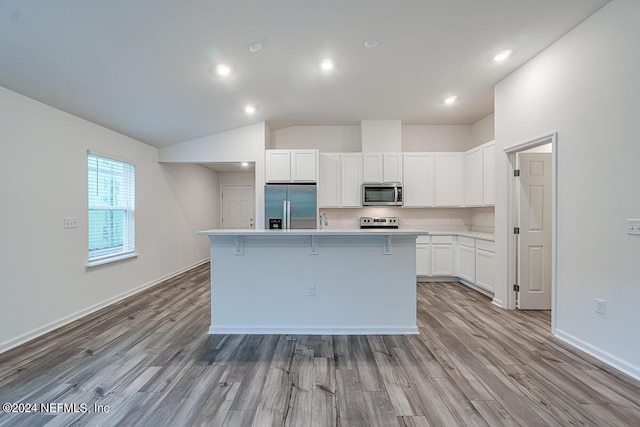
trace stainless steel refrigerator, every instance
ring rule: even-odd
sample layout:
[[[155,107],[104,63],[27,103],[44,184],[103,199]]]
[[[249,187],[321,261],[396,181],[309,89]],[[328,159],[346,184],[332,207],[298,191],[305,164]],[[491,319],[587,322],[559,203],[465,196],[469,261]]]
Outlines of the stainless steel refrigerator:
[[[315,184],[267,184],[265,187],[265,228],[270,229],[313,229],[317,228],[317,189]]]

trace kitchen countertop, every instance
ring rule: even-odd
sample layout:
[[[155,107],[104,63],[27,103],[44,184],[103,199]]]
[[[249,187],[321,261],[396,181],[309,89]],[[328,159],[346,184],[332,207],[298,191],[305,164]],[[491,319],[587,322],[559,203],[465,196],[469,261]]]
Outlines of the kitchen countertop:
[[[494,234],[490,233],[473,231],[428,231],[428,235],[450,235],[461,236],[478,239],[491,241],[495,241]]]
[[[210,229],[212,230],[199,231],[198,235],[217,236],[365,236],[380,235],[401,236],[424,235],[430,234],[427,230],[407,229],[294,229],[286,230],[264,229]]]

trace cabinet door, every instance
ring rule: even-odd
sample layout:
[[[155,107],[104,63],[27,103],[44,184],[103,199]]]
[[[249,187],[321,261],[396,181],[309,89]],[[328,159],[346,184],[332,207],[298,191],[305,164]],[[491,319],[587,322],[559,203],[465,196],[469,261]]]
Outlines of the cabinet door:
[[[431,251],[431,276],[453,276],[453,260],[454,258],[453,245],[450,244],[446,245],[432,244]]]
[[[416,243],[416,276],[430,276],[430,263],[431,259],[430,252],[430,244],[426,243]]]
[[[341,154],[341,176],[342,180],[341,185],[341,207],[361,207],[361,202],[362,198],[361,194],[362,182],[362,155],[358,153],[348,154]]]
[[[460,206],[460,158],[459,153],[435,153],[435,206]]]
[[[476,279],[475,283],[476,285],[492,292],[494,292],[495,275],[494,266],[494,253],[484,250],[476,249]]]
[[[433,153],[423,153],[415,154],[404,154],[403,163],[403,197],[404,201],[403,205],[406,207],[430,207],[434,206],[434,157]]]
[[[363,165],[363,182],[372,183],[383,182],[383,163],[382,154],[370,153],[362,153]]]
[[[402,153],[383,153],[383,182],[402,182],[403,174]]]
[[[340,192],[341,188],[340,169],[340,154],[323,154],[320,155],[319,199],[319,207],[340,207],[341,196]]]
[[[318,153],[317,150],[291,150],[291,181],[298,182],[317,182],[317,157]]]
[[[476,249],[470,247],[459,245],[458,248],[458,277],[467,281],[471,283],[475,283],[475,255]]]
[[[464,164],[462,172],[463,176],[463,180],[464,206],[479,206],[483,205],[483,147],[481,146],[468,151],[463,154],[463,164]]]
[[[483,201],[484,205],[495,205],[495,153],[495,144],[492,142],[483,145]]]
[[[291,169],[290,158],[291,152],[288,150],[266,150],[265,155],[266,153],[266,182],[289,182],[291,179]]]

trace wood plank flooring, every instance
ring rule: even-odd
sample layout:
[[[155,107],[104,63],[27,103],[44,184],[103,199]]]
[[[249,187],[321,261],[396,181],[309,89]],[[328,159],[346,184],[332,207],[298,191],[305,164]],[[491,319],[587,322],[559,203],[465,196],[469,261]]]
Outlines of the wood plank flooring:
[[[261,426],[568,426],[640,426],[640,383],[550,336],[549,312],[506,311],[493,306],[486,297],[457,283],[418,283],[418,336],[209,336],[209,268],[205,264],[153,288],[118,303],[10,351],[0,355],[0,402],[67,404],[41,413],[0,413],[0,426]]]

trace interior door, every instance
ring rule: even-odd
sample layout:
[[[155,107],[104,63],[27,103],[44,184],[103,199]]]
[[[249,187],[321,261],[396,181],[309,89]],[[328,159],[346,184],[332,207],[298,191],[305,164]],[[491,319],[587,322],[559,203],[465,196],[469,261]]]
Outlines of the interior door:
[[[518,158],[520,171],[519,222],[520,234],[518,238],[518,281],[519,287],[518,308],[525,309],[551,309],[552,226],[551,222],[552,214],[552,180],[551,153],[519,153]]]
[[[222,185],[222,228],[227,229],[250,229],[254,228],[254,187],[251,185]]]

